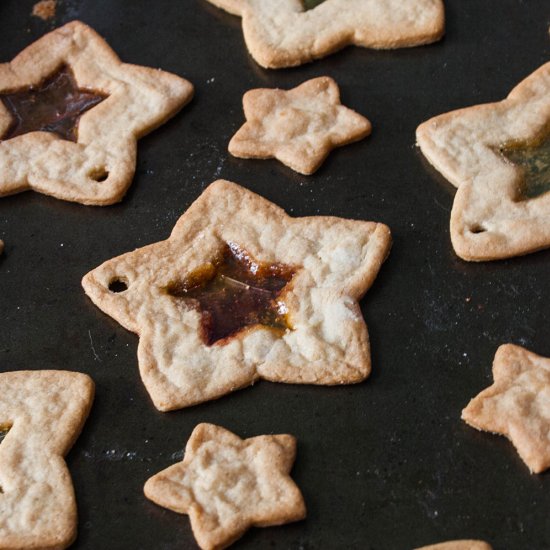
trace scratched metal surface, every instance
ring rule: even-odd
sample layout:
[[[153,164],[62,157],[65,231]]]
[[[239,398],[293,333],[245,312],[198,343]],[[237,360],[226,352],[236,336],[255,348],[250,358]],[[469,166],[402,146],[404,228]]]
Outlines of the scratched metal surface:
[[[550,56],[547,0],[447,0],[447,37],[430,47],[382,53],[352,47],[318,62],[291,70],[263,71],[249,58],[243,44],[239,20],[199,0],[106,0],[61,0],[55,21],[47,24],[30,16],[32,0],[3,0],[0,6],[0,60],[5,61],[48,30],[78,16],[100,32],[125,61],[163,68],[189,78],[196,86],[196,98],[180,115],[140,142],[136,179],[122,204],[106,208],[91,208],[62,202],[30,192],[0,200],[0,236],[7,244],[0,266],[0,370],[58,368],[87,372],[97,383],[97,397],[88,423],[68,459],[78,498],[80,521],[76,549],[194,548],[188,518],[155,506],[141,496],[144,480],[181,457],[183,447],[194,426],[201,421],[218,423],[243,436],[290,431],[299,438],[298,458],[293,473],[307,500],[308,520],[284,527],[251,530],[235,548],[404,550],[441,540],[466,537],[487,539],[498,550],[550,549],[550,476],[531,476],[506,439],[476,432],[459,421],[461,407],[489,382],[493,354],[500,343],[515,342],[550,357],[549,295],[550,251],[504,262],[477,265],[461,262],[451,250],[447,224],[455,190],[424,162],[414,143],[414,130],[423,119],[452,109],[499,99]],[[370,330],[374,371],[368,382],[357,386],[332,388],[301,387],[263,382],[217,401],[170,414],[156,413],[140,381],[136,361],[137,338],[92,306],[80,288],[81,275],[112,256],[166,237],[179,216],[210,182],[219,177],[239,182],[297,215],[325,214],[386,222],[394,234],[394,249],[362,306]],[[274,161],[245,161],[228,157],[227,141],[242,122],[241,95],[253,86],[288,87],[325,73],[339,81],[344,103],[368,116],[375,126],[371,138],[333,153],[317,174],[306,179]]]

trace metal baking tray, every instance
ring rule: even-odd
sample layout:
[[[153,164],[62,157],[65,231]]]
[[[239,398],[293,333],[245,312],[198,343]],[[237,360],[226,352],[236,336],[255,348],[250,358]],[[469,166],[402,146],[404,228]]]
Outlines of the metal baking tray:
[[[33,0],[3,0],[0,4],[0,61],[7,61],[47,31],[77,17],[101,33],[124,61],[161,68],[188,78],[196,86],[196,97],[178,116],[139,142],[136,178],[121,204],[102,208],[67,203],[32,192],[0,199],[0,236],[7,244],[0,262],[0,370],[67,369],[90,373],[98,387],[90,418],[67,459],[76,490],[79,512],[79,535],[73,549],[168,549],[196,548],[187,517],[158,507],[144,498],[141,488],[148,477],[178,460],[194,426],[201,421],[220,424],[243,437],[272,433],[291,433],[298,437],[298,455],[292,475],[306,496],[308,519],[295,524],[249,531],[234,548],[402,550],[453,538],[484,538],[498,550],[546,550],[550,548],[550,475],[531,475],[507,439],[475,431],[460,421],[460,412],[468,400],[491,382],[491,362],[499,344],[513,342],[550,357],[550,251],[501,262],[470,264],[457,259],[450,245],[448,223],[455,189],[427,164],[415,145],[415,127],[429,117],[460,107],[503,99],[516,84],[550,58],[548,0],[446,0],[446,37],[431,46],[380,52],[351,47],[319,61],[290,70],[263,70],[247,55],[238,19],[200,0],[59,0],[56,18],[48,23],[30,16]],[[166,238],[180,215],[211,181],[221,177],[240,183],[298,216],[329,215],[384,222],[392,228],[394,247],[379,276],[361,304],[371,337],[373,373],[364,384],[332,388],[275,384],[264,381],[219,400],[172,413],[156,412],[140,380],[136,361],[137,338],[94,307],[81,290],[80,279],[89,270],[115,255]],[[333,152],[315,176],[300,176],[276,161],[238,160],[227,155],[227,142],[243,121],[241,98],[246,90],[257,87],[291,87],[320,74],[333,76],[340,85],[343,103],[367,116],[375,126],[370,138]]]

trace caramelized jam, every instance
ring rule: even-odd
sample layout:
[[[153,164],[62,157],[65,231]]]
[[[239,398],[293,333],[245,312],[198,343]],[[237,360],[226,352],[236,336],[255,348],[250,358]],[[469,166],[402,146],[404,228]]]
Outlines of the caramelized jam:
[[[12,117],[13,121],[6,133],[0,139],[5,140],[31,132],[38,131],[43,131],[55,133],[65,140],[76,141],[78,123],[81,115],[108,97],[95,91],[79,89],[71,69],[67,66],[63,66],[39,85],[11,93],[0,94],[0,99]]]
[[[287,324],[285,307],[277,300],[284,288],[292,279],[296,272],[295,268],[282,264],[274,264],[255,262],[249,255],[234,244],[225,246],[219,258],[192,273],[186,280],[169,285],[166,290],[171,295],[184,300],[201,313],[202,337],[205,344],[210,345],[234,335],[246,327],[256,325],[260,325],[283,331],[291,327]]]
[[[523,173],[523,181],[520,193],[521,199],[532,199],[544,194],[550,190],[550,135],[534,143],[520,143],[500,148],[501,154],[511,162],[522,169]]]

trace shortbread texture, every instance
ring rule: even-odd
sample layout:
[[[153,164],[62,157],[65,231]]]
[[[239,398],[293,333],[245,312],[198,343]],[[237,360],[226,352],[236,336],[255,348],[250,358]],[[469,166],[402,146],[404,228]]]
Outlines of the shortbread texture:
[[[200,424],[194,430],[187,444],[183,462],[173,465],[150,478],[145,485],[144,490],[146,497],[161,506],[190,516],[191,525],[198,544],[204,550],[216,550],[225,548],[244,534],[250,527],[278,525],[302,519],[306,516],[306,507],[299,489],[289,476],[296,454],[296,439],[290,435],[264,435],[243,440],[224,428],[210,424]]]
[[[502,147],[534,143],[548,137],[550,125],[550,63],[546,63],[522,82],[503,101],[466,108],[435,117],[420,125],[417,130],[417,142],[429,162],[458,189],[452,209],[450,225],[452,244],[459,257],[471,261],[493,260],[530,253],[550,246],[550,192],[531,199],[522,197],[520,191],[523,179],[522,169],[509,161],[499,152]]]
[[[444,6],[442,0],[327,0],[307,12],[301,0],[207,0],[213,4],[235,15],[241,16],[244,36],[248,50],[257,63],[266,68],[281,68],[295,66],[323,57],[348,45],[354,45],[372,48],[389,49],[421,45],[439,40],[444,32]]]
[[[473,399],[462,412],[462,419],[474,428],[504,435],[513,443],[522,459],[533,473],[540,473],[550,467],[550,359],[544,358],[518,346],[508,344],[500,347],[495,356],[493,366],[494,383]]]
[[[422,547],[415,550],[492,550],[491,546],[485,542],[477,540],[455,540]]]
[[[349,220],[332,217],[291,218],[280,208],[259,196],[231,182],[220,180],[211,184],[176,224],[169,239],[109,260],[86,275],[82,282],[85,291],[96,305],[128,329],[139,334],[138,358],[141,376],[157,408],[164,411],[184,407],[219,397],[234,390],[250,385],[259,378],[282,382],[334,385],[360,382],[367,377],[371,369],[368,333],[357,302],[372,284],[390,249],[391,239],[388,227],[379,223]],[[294,266],[298,271],[280,298],[284,303],[292,329],[280,334],[261,326],[248,327],[223,343],[208,346],[200,339],[200,313],[167,293],[166,288],[211,262],[225,244],[235,244],[260,262],[279,263]],[[128,289],[122,292],[112,292],[109,288],[113,281],[123,281]]]
[[[277,89],[257,89],[249,91],[243,96],[243,104],[246,122],[233,137],[229,144],[229,152],[236,157],[247,158],[275,158],[296,171],[305,175],[311,174],[319,168],[332,149],[365,138],[371,131],[371,124],[369,120],[352,110],[341,105],[338,85],[331,77],[320,77],[308,81],[295,88],[288,91]]]
[[[120,201],[131,183],[135,170],[138,139],[163,123],[181,109],[192,97],[193,87],[187,80],[160,70],[122,63],[115,53],[97,33],[85,24],[74,21],[44,36],[23,50],[12,62],[0,64],[0,93],[10,93],[38,85],[66,64],[72,70],[79,88],[96,91],[109,97],[82,115],[79,122],[77,143],[65,140],[50,132],[32,132],[0,142],[0,196],[9,195],[30,189],[65,200],[92,205],[107,205]],[[0,101],[0,136],[4,135],[12,123],[11,115]]]
[[[94,392],[94,385],[91,379],[83,374],[64,371],[19,371],[0,373],[0,429],[10,428],[0,445],[0,550],[29,549],[54,550],[67,548],[76,538],[77,522],[77,508],[70,474],[63,458],[72,446],[79,434],[91,408]]]

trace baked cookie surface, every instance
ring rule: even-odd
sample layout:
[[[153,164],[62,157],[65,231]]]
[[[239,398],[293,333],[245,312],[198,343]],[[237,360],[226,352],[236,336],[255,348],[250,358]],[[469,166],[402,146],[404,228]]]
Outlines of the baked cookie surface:
[[[196,540],[203,550],[211,550],[225,548],[244,534],[250,527],[278,525],[303,519],[306,514],[305,504],[299,489],[289,476],[296,454],[296,441],[293,436],[285,434],[259,436],[243,440],[228,430],[212,424],[199,424],[194,430],[187,444],[183,461],[160,472],[147,481],[144,488],[145,495],[156,504],[180,513],[188,513]]]
[[[357,302],[372,284],[390,249],[390,231],[384,224],[329,217],[290,218],[280,208],[259,196],[235,184],[221,180],[210,185],[179,220],[168,239],[109,260],[86,275],[82,283],[86,293],[97,306],[128,329],[139,334],[138,358],[141,376],[157,408],[165,411],[200,403],[249,385],[259,378],[281,382],[334,385],[360,382],[368,376],[371,367],[368,334]],[[213,298],[205,304],[199,289],[209,290]],[[246,301],[251,315],[239,316]],[[219,285],[233,289],[225,298]],[[247,289],[244,297],[237,289]],[[227,315],[232,319],[224,325]]]
[[[77,509],[71,478],[63,458],[72,446],[79,434],[91,408],[94,394],[94,385],[91,379],[83,374],[65,371],[15,371],[0,374],[0,549],[29,549],[56,550],[68,547],[76,538],[77,520]]]
[[[248,50],[257,63],[266,68],[281,68],[299,65],[327,55],[348,45],[354,45],[382,49],[388,49],[413,46],[430,43],[440,39],[444,31],[444,8],[442,0],[410,0],[406,2],[399,0],[325,0],[310,10],[306,10],[301,0],[207,0],[213,4],[232,14],[242,17],[243,33]]]
[[[530,253],[550,246],[550,226],[547,222],[550,211],[550,64],[548,62],[516,86],[505,100],[458,110],[432,118],[417,128],[417,142],[429,162],[458,188],[451,213],[451,238],[454,249],[461,258],[471,261],[493,260]]]
[[[483,541],[475,540],[455,540],[422,547],[415,550],[492,550],[491,546]]]
[[[243,104],[246,122],[233,137],[229,144],[229,152],[236,157],[247,158],[275,158],[296,171],[306,175],[312,174],[319,168],[332,149],[361,139],[370,134],[371,125],[368,119],[341,104],[338,84],[331,77],[320,77],[305,82],[297,87],[287,91],[279,89],[257,89],[248,91],[243,98]]]
[[[494,383],[470,401],[462,413],[462,419],[476,429],[504,435],[513,443],[520,456],[532,473],[540,473],[550,467],[550,359],[544,358],[518,346],[509,344],[500,346],[495,356],[493,366]]]
[[[135,172],[137,140],[164,122],[182,108],[192,97],[193,87],[187,80],[160,70],[122,63],[105,41],[88,26],[78,21],[74,21],[47,34],[29,46],[9,63],[0,64],[0,196],[13,194],[30,189],[65,200],[92,205],[107,205],[121,200],[130,184]]]

